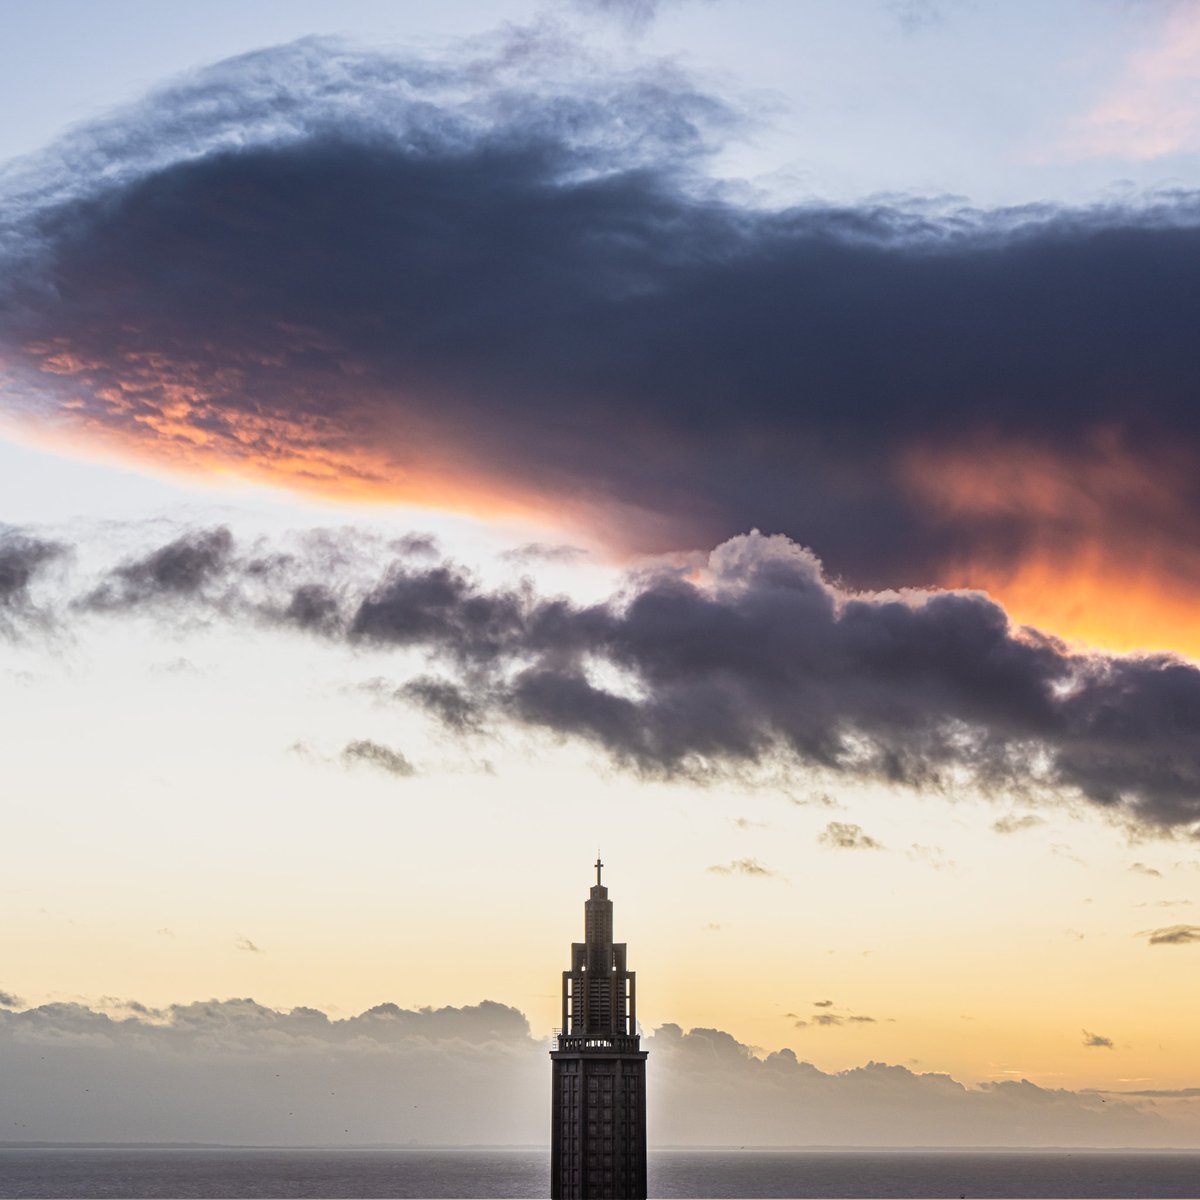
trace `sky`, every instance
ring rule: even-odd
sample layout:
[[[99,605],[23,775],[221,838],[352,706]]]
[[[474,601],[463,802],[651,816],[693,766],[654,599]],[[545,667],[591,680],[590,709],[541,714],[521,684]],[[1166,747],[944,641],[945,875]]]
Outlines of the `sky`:
[[[1200,947],[1200,655],[1194,267],[1200,255],[1200,15],[1188,4],[568,0],[161,5],[5,4],[0,68],[0,681],[6,730],[0,877],[0,1063],[35,1101],[0,1102],[0,1139],[538,1143],[559,982],[599,850],[629,953],[650,1057],[651,1141],[663,1143],[1200,1145],[1200,1044],[1190,1003]],[[310,1099],[299,1118],[266,1091],[278,1075]],[[464,1078],[517,1103],[459,1108]]]

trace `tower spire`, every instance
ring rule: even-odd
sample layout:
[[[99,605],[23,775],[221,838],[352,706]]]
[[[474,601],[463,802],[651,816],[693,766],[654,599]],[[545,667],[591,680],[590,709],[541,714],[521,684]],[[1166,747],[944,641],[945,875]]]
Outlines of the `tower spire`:
[[[596,881],[584,906],[584,941],[571,944],[571,968],[562,973],[562,1026],[551,1056],[553,1067],[553,1105],[551,1149],[551,1195],[554,1200],[644,1200],[647,1194],[646,1155],[645,1064],[648,1052],[640,1048],[636,1014],[636,974],[627,967],[626,944],[613,941],[613,904],[602,881],[603,862],[598,850],[595,863]]]

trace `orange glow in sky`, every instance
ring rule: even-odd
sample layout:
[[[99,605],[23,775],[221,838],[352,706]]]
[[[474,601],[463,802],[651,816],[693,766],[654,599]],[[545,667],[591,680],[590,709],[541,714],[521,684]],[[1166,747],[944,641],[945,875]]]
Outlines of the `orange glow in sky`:
[[[652,545],[688,547],[696,535],[678,515],[624,507],[611,496],[558,493],[485,460],[489,447],[475,447],[467,433],[411,412],[397,418],[394,397],[373,394],[369,381],[357,378],[349,395],[339,400],[335,375],[325,395],[311,381],[283,407],[276,396],[254,401],[250,362],[214,369],[140,352],[121,355],[119,369],[82,359],[63,343],[28,347],[45,371],[78,388],[54,436],[130,461],[157,461],[168,471],[195,477],[238,477],[341,504],[406,504],[497,519],[519,519],[577,536],[590,534],[620,553]],[[983,435],[957,443],[911,447],[899,461],[899,481],[934,523],[966,530],[968,548],[943,560],[924,585],[987,590],[1015,621],[1109,652],[1172,651],[1200,659],[1200,628],[1193,617],[1200,600],[1200,558],[1181,518],[1180,487],[1191,475],[1184,449],[1133,455],[1116,429],[1097,429],[1066,451],[1041,444]]]
[[[1165,453],[1152,466],[1126,452],[1115,432],[1101,430],[1072,457],[1030,444],[985,439],[946,449],[923,448],[910,452],[901,468],[906,484],[938,519],[981,527],[971,551],[944,564],[935,582],[943,587],[985,589],[1001,603],[1014,621],[1111,652],[1170,651],[1200,658],[1200,629],[1194,617],[1200,600],[1200,555],[1180,525],[1179,482],[1188,476],[1184,452]],[[987,521],[1010,522],[1020,531],[1018,549],[1001,551],[987,532]]]

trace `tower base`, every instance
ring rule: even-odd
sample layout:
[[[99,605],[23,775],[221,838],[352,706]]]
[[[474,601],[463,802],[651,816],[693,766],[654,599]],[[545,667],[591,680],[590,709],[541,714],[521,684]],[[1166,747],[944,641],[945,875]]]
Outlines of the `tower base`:
[[[638,1049],[638,1037],[587,1038],[578,1036],[560,1036],[558,1049],[551,1052],[553,1067],[553,1112],[551,1158],[551,1197],[555,1200],[645,1200],[647,1193],[645,1051]]]

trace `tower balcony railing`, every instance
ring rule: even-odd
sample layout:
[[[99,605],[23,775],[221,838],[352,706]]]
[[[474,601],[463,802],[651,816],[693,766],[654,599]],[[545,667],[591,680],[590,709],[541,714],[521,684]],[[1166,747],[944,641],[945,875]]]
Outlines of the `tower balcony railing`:
[[[637,1052],[640,1048],[640,1036],[618,1033],[571,1034],[559,1033],[557,1039],[557,1050],[571,1052],[620,1053]]]

